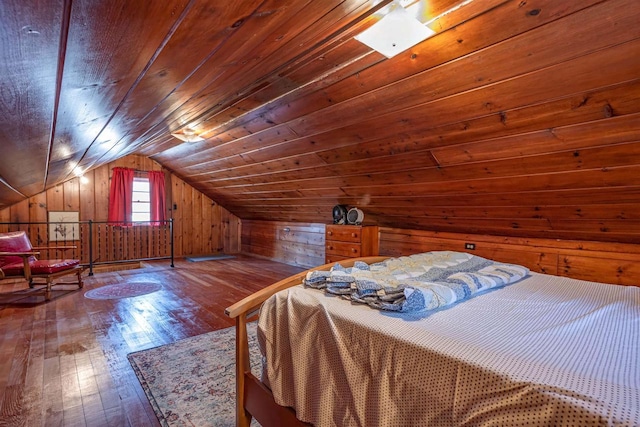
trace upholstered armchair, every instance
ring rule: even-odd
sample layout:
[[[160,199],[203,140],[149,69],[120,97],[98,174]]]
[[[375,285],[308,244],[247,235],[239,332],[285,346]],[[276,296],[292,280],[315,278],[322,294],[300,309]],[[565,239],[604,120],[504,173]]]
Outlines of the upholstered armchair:
[[[78,259],[71,259],[38,260],[35,255],[39,255],[38,250],[61,250],[73,248],[68,246],[58,247],[33,248],[25,231],[0,233],[0,278],[24,278],[32,288],[38,285],[43,285],[45,300],[51,300],[51,287],[60,284],[77,284],[79,288],[83,288],[82,275],[83,269]],[[54,283],[57,279],[74,273],[77,277],[77,282]]]

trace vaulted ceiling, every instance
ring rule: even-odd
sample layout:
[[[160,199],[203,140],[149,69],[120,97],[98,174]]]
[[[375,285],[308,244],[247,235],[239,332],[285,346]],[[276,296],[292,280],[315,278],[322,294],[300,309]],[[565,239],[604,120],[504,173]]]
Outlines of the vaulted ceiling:
[[[0,207],[10,205],[87,170],[134,152],[149,156],[242,218],[328,222],[333,204],[361,207],[366,222],[387,226],[504,235],[583,239],[640,243],[640,3],[636,0],[427,0],[425,9],[437,34],[390,60],[352,38],[377,20],[373,13],[386,4],[362,0],[173,0],[153,1],[111,0],[0,1]],[[187,144],[169,134],[187,126],[195,128],[206,140]]]

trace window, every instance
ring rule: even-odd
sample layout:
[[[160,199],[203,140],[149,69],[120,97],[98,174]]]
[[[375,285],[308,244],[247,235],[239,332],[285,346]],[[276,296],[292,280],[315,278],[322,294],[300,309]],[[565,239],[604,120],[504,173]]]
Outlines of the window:
[[[149,179],[136,177],[133,181],[132,202],[132,222],[147,222],[151,220],[150,215],[150,190]]]
[[[163,171],[139,171],[143,177],[135,177],[135,170],[121,167],[113,167],[109,197],[109,205],[108,222],[122,226],[129,226],[133,222],[145,222],[149,225],[156,226],[162,225],[165,220],[165,176]]]

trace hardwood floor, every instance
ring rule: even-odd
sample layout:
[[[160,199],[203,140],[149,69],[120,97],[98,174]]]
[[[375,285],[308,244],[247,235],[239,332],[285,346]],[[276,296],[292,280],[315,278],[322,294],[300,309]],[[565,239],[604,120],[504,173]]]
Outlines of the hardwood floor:
[[[0,284],[0,426],[159,426],[158,421],[126,357],[129,353],[173,342],[188,337],[231,326],[233,322],[225,316],[224,309],[241,298],[276,281],[298,272],[303,269],[258,258],[240,255],[232,259],[197,262],[177,261],[173,269],[166,261],[147,263],[140,269],[99,273],[85,279],[85,289],[54,290],[51,302],[35,302],[35,297],[25,298],[26,283]],[[112,300],[96,300],[83,297],[86,291],[110,284],[125,282],[150,281],[163,284],[160,291],[142,296]]]

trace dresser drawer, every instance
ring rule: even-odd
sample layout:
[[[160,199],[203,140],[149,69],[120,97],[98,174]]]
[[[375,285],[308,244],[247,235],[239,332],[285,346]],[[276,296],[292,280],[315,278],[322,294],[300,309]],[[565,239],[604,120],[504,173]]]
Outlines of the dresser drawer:
[[[349,258],[364,257],[378,254],[378,226],[338,225],[327,225],[325,230],[325,263],[331,263],[338,262]]]
[[[361,245],[348,242],[334,241],[326,241],[326,255],[337,255],[347,257],[359,257],[361,253]]]
[[[326,225],[326,241],[338,241],[360,243],[361,241],[361,236],[362,228],[358,226],[336,225]]]

